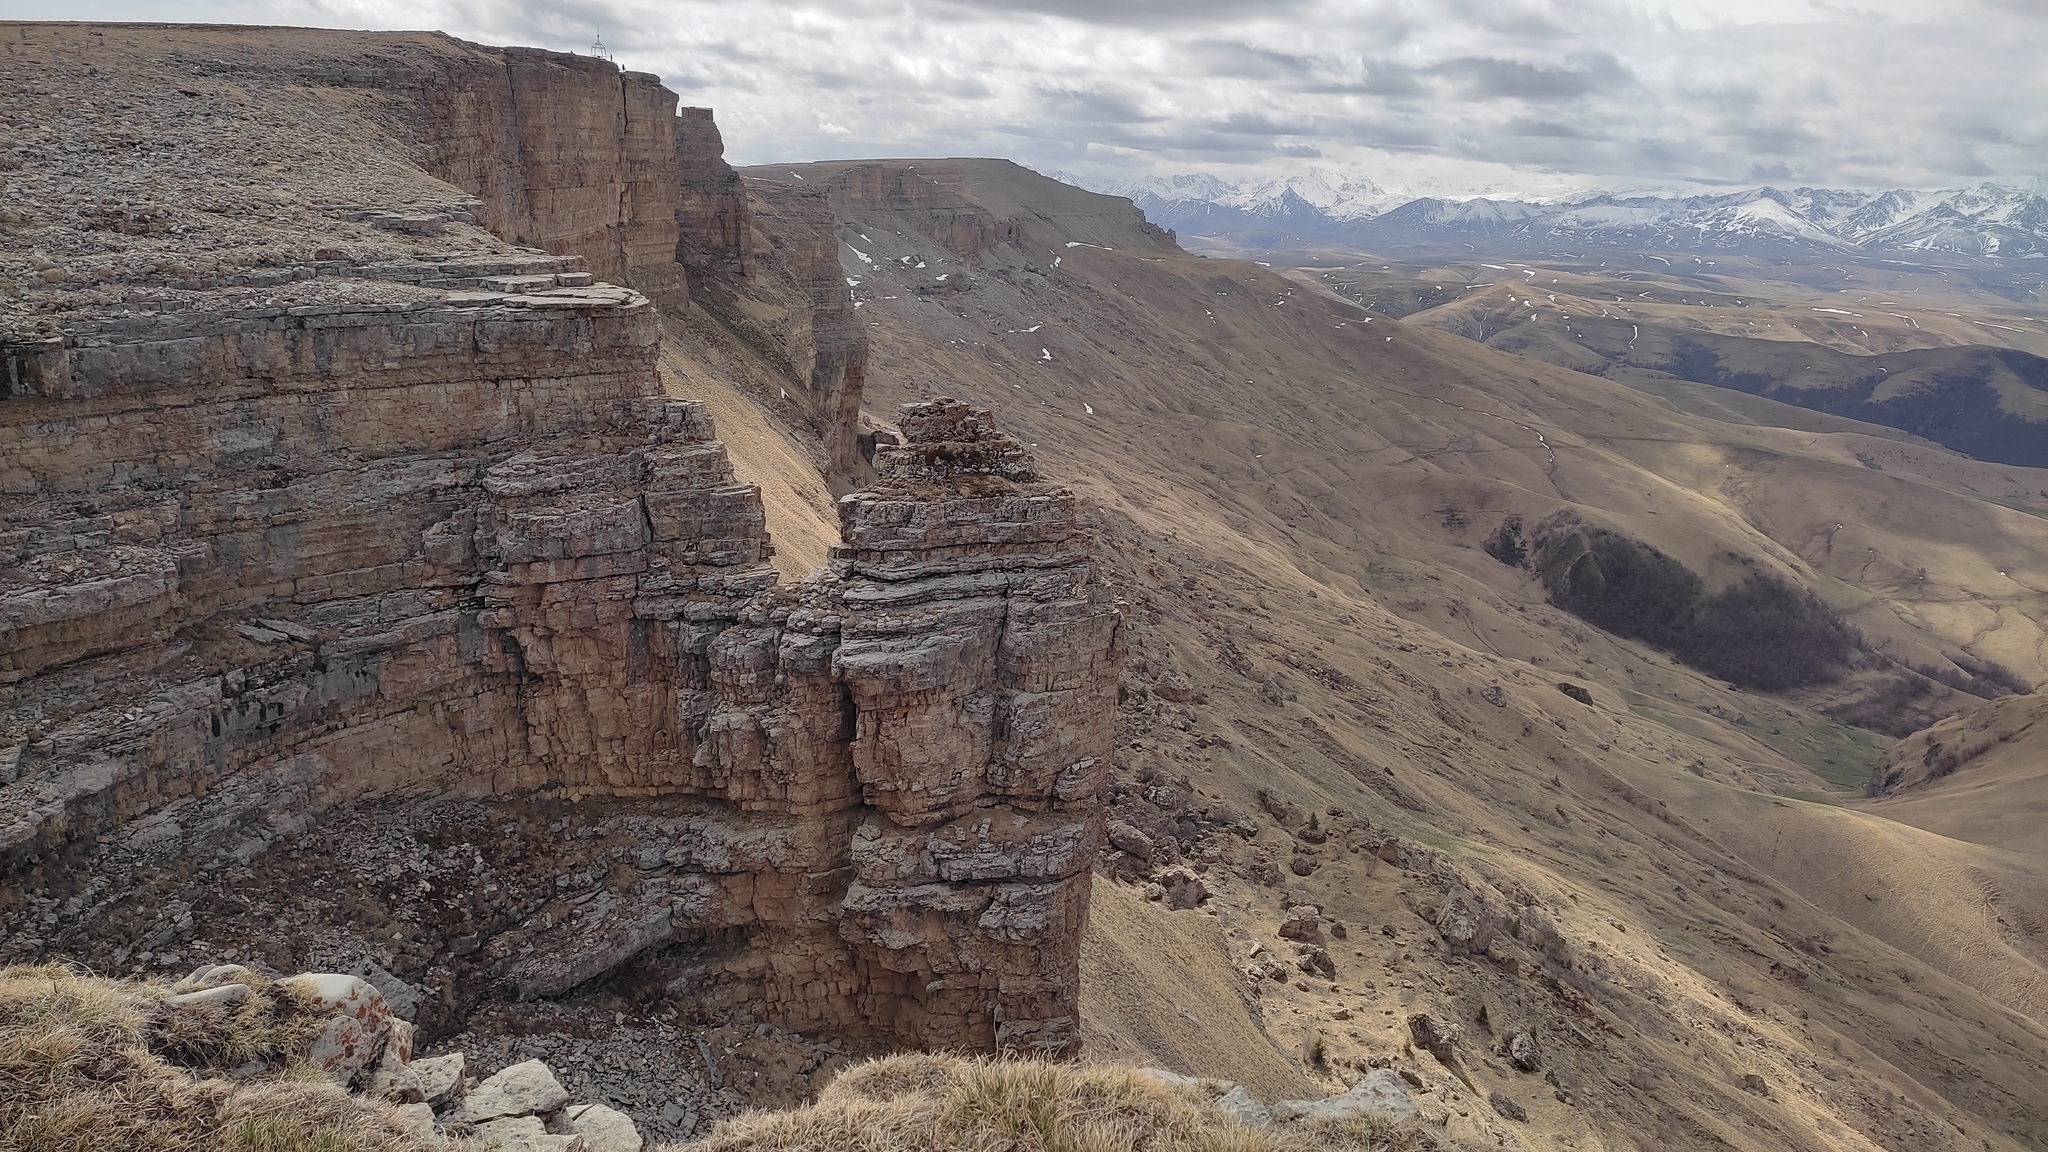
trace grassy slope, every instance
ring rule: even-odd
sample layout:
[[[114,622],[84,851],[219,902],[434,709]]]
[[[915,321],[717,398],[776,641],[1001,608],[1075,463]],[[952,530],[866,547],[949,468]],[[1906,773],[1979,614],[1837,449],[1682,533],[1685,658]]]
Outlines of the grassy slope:
[[[1268,990],[1253,1017],[1269,1043],[1218,1046],[1210,1073],[1252,1077],[1306,1025],[1326,1028],[1339,1057],[1400,1049],[1400,1019],[1414,1008],[1527,1020],[1554,1044],[1553,1068],[1583,1107],[1555,1104],[1503,1069],[1474,1070],[1531,1103],[1533,1130],[1595,1142],[1661,1136],[1666,1146],[1858,1147],[1910,1138],[1932,1148],[2048,1139],[2033,1085],[2048,1060],[2048,1029],[1999,1000],[2038,977],[2040,957],[2005,947],[1970,875],[2008,868],[1928,837],[1905,847],[1943,859],[1900,904],[1949,907],[1939,948],[1912,924],[1850,914],[1838,859],[1770,852],[1769,843],[1833,835],[1852,859],[1899,844],[1882,824],[1759,792],[1825,794],[1869,769],[1875,749],[1791,700],[1750,697],[1596,633],[1544,605],[1534,587],[1475,548],[1497,517],[1574,506],[1705,569],[1728,547],[1840,593],[1860,625],[1910,655],[1967,643],[2033,677],[2042,668],[2031,587],[2048,587],[2042,521],[1969,496],[1940,453],[1886,473],[1882,515],[1834,530],[1840,509],[1868,507],[1871,474],[1841,435],[1728,425],[1687,415],[1620,385],[1499,354],[1454,336],[1376,318],[1252,264],[1068,246],[1039,221],[1005,276],[979,275],[968,292],[920,295],[909,273],[872,274],[858,294],[876,344],[869,408],[885,419],[897,398],[948,392],[989,403],[1065,477],[1104,503],[1120,588],[1132,601],[1134,686],[1174,672],[1206,697],[1188,705],[1133,704],[1126,769],[1183,774],[1200,794],[1253,812],[1261,786],[1316,807],[1339,807],[1494,872],[1556,909],[1589,992],[1567,995],[1550,976],[1444,959],[1406,902],[1415,882],[1398,869],[1343,853],[1283,889],[1352,923],[1390,930],[1343,946],[1336,985]],[[1101,920],[1089,955],[1098,1042],[1175,1051],[1151,1003],[1156,983],[1116,977],[1119,940],[1154,938],[1157,905]],[[1239,879],[1233,864],[1292,852],[1287,832],[1268,823],[1208,873],[1222,946],[1273,938],[1279,894]],[[950,276],[915,213],[853,204],[844,225],[879,265],[914,250]],[[1876,541],[1932,562],[1914,600],[1900,595],[1899,570],[1846,559]],[[1019,177],[989,169],[1009,203],[1030,201]],[[1593,688],[1591,707],[1555,691],[1566,677]],[[1768,1099],[1738,1087],[1751,1070],[1774,1086]],[[1478,696],[1490,684],[1506,689],[1499,708]]]
[[[55,965],[0,969],[0,1147],[13,1152],[188,1152],[405,1152],[456,1145],[409,1136],[388,1106],[350,1095],[304,1063],[305,1048],[324,1020],[297,1018],[262,985],[240,1007],[165,1008],[166,988],[133,982],[104,980]],[[226,1070],[254,1059],[268,1059],[273,1070],[254,1076],[229,1077]]]
[[[1337,1152],[1415,1152],[1445,1145],[1426,1127],[1401,1127],[1379,1118],[1253,1129],[1221,1116],[1190,1089],[1172,1087],[1127,1068],[903,1054],[857,1066],[839,1075],[814,1104],[790,1111],[754,1114],[722,1122],[708,1137],[689,1146],[707,1152],[967,1152],[988,1149],[1060,1149],[1069,1152]]]

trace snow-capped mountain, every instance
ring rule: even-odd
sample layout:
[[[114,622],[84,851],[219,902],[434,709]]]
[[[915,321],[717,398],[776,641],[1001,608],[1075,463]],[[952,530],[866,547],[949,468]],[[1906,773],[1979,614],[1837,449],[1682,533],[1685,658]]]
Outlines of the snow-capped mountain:
[[[1690,250],[1794,246],[1809,249],[1910,251],[2007,258],[2048,258],[2048,198],[2035,183],[2018,186],[1988,184],[1946,191],[1757,188],[1739,192],[1679,196],[1589,193],[1556,200],[1410,198],[1392,195],[1370,180],[1315,169],[1280,181],[1230,182],[1206,173],[1116,182],[1053,174],[1068,183],[1132,199],[1153,223],[1192,235],[1269,232],[1379,246],[1466,242],[1536,246],[1645,247]]]
[[[1159,204],[1201,202],[1237,211],[1254,218],[1274,218],[1305,205],[1331,220],[1367,219],[1406,199],[1389,193],[1373,181],[1311,167],[1306,173],[1279,179],[1250,182],[1228,182],[1207,173],[1145,178],[1129,181],[1089,181],[1064,173],[1054,173],[1054,178],[1098,191]]]

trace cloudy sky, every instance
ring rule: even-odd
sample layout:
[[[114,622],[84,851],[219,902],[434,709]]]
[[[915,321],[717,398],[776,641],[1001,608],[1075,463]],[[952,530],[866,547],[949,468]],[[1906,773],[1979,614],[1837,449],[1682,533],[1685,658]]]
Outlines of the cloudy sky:
[[[1229,177],[1282,176],[1316,167],[1422,193],[1761,183],[1941,187],[2048,174],[2048,0],[1025,0],[228,0],[0,0],[0,16],[308,24],[368,28],[437,28],[468,39],[585,51],[598,33],[624,66],[658,73],[690,103],[715,107],[732,158],[743,163],[860,156],[991,155],[1101,177],[1208,171]]]

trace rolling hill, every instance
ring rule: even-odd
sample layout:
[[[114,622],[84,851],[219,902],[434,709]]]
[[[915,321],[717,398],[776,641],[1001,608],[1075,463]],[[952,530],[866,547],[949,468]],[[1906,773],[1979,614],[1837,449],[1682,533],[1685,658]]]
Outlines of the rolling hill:
[[[893,400],[950,393],[993,406],[1063,481],[1096,500],[1133,631],[1123,710],[1117,813],[1139,836],[1105,864],[1135,886],[1098,897],[1084,1010],[1095,1051],[1257,1081],[1330,1075],[1302,1057],[1304,1036],[1320,1036],[1335,1067],[1402,1044],[1411,1011],[1455,1016],[1472,1039],[1471,1083],[1528,1104],[1527,1128],[1469,1116],[1472,1137],[1600,1146],[1809,1148],[2039,1146],[2048,1135],[2033,1085],[2048,1062],[2040,941],[2005,933],[1999,899],[2039,902],[2042,877],[2034,855],[1903,825],[1857,799],[1889,740],[1828,718],[1908,684],[1928,717],[1977,703],[1910,666],[1967,681],[1965,665],[1995,660],[2027,680],[2041,677],[2042,472],[1979,462],[1846,421],[1819,430],[1710,419],[1628,386],[1394,319],[1269,267],[1178,252],[1114,199],[1087,200],[1003,161],[918,161],[777,166],[748,176],[830,188],[848,281],[871,342],[869,412],[884,421]],[[1532,523],[1563,511],[1647,542],[1722,587],[1757,568],[1819,593],[1885,656],[1829,685],[1776,695],[1738,690],[1552,608],[1534,579],[1479,547],[1511,515]],[[1299,902],[1349,929],[1328,943],[1330,978],[1248,979]],[[1545,1045],[1549,1084],[1480,1053],[1525,1027]],[[1174,913],[1143,894],[1178,870],[1202,879],[1206,910]],[[1479,947],[1457,928],[1459,906],[1491,925]],[[1892,452],[1880,473],[1857,455]]]

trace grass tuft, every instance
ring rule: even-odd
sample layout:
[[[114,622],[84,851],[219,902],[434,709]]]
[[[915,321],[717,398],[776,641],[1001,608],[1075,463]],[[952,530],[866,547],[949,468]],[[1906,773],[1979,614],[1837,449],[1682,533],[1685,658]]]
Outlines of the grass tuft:
[[[705,1139],[689,1146],[692,1152],[989,1152],[1310,1152],[1341,1149],[1359,1152],[1418,1152],[1443,1146],[1430,1133],[1377,1117],[1266,1128],[1246,1126],[1213,1109],[1196,1090],[1171,1088],[1130,1068],[1001,1058],[906,1054],[850,1067],[827,1087],[814,1105],[785,1112],[752,1112],[720,1123]]]
[[[321,1075],[306,1076],[305,1050],[317,1025],[292,1005],[279,1003],[261,978],[251,979],[252,996],[240,1005],[170,1007],[170,990],[137,982],[108,980],[60,964],[0,968],[0,1151],[15,1152],[406,1152],[449,1145],[408,1135],[390,1107],[353,1096]],[[258,1062],[270,1070],[232,1079],[225,1070]]]

